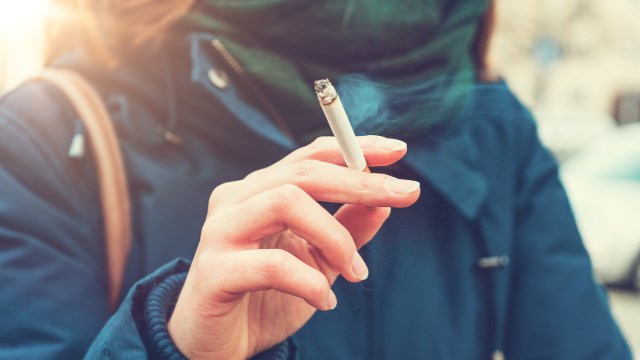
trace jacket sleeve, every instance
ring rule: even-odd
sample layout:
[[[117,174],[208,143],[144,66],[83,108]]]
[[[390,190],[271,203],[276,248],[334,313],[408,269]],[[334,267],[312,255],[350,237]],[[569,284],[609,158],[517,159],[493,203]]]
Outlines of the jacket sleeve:
[[[69,161],[66,154],[74,131],[74,114],[62,104],[62,95],[41,84],[29,84],[0,99],[0,354],[0,358],[23,358],[36,359],[59,358],[80,358],[109,315],[106,299],[106,283],[102,245],[99,207],[91,206],[96,200],[93,182],[79,181],[87,175],[81,163]]]
[[[139,281],[133,286],[115,314],[110,314],[108,306],[103,233],[96,177],[89,154],[82,160],[68,159],[67,154],[77,120],[62,94],[47,84],[32,83],[21,87],[0,100],[0,359],[58,359],[97,358],[101,359],[160,358],[174,359],[180,356],[166,332],[166,322],[188,269],[188,261],[182,260],[174,261]],[[294,353],[290,343],[285,342],[266,353],[264,359],[286,359]]]
[[[631,359],[631,354],[610,312],[605,291],[595,282],[589,257],[582,243],[567,197],[559,179],[556,161],[540,143],[534,127],[532,123],[525,132],[524,149],[519,165],[516,202],[516,240],[512,263],[514,267],[513,273],[506,359]]]
[[[131,290],[116,314],[110,319],[93,343],[85,358],[90,359],[120,359],[145,358],[179,360],[186,359],[180,352],[170,338],[168,331],[167,323],[175,305],[178,296],[186,278],[189,264],[186,260],[177,260],[157,270],[149,276],[139,281]],[[256,356],[253,360],[283,360],[294,359],[296,355],[296,347],[291,338]],[[136,328],[140,328],[140,336],[121,336]]]

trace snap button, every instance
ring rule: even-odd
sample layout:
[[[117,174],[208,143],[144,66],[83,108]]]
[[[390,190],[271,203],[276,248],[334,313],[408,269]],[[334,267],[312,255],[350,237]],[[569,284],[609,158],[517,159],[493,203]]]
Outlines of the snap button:
[[[228,76],[224,71],[217,69],[210,69],[208,72],[208,77],[211,83],[218,88],[222,90],[226,89],[227,88],[229,84],[229,80]]]
[[[477,264],[479,268],[484,269],[497,268],[504,267],[508,266],[510,260],[508,256],[493,256],[491,257],[487,257],[479,259]]]
[[[499,350],[497,350],[493,352],[492,356],[492,360],[505,360],[505,357],[503,352]]]

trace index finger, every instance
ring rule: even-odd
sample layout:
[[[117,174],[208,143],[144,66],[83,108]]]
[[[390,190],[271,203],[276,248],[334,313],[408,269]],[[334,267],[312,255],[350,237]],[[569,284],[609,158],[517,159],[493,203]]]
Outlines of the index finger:
[[[370,167],[385,166],[391,165],[401,159],[407,153],[407,144],[400,140],[373,135],[361,136],[357,138],[365,157],[367,163]],[[305,160],[317,160],[330,163],[337,165],[345,166],[345,161],[343,156],[340,151],[337,141],[334,137],[319,137],[311,143],[294,151],[273,165],[272,166],[276,167],[293,164]]]

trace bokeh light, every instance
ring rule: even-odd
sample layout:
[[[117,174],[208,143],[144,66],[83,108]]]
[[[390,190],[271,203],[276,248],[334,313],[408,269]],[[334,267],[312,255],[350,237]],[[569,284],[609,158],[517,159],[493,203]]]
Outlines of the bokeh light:
[[[43,23],[47,10],[48,0],[0,0],[0,90],[9,88],[21,81],[30,74],[38,70],[42,63],[43,35]]]

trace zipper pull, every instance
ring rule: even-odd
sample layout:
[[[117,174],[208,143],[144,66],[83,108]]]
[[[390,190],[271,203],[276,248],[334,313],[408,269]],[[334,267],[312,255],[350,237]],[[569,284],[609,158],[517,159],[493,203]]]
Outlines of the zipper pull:
[[[161,125],[157,125],[156,128],[156,132],[161,135],[164,141],[165,141],[174,145],[180,145],[182,142],[182,137],[176,133],[168,129]]]
[[[294,142],[296,141],[291,130],[285,121],[279,111],[273,104],[263,90],[259,88],[249,75],[245,69],[227,49],[225,45],[218,39],[214,38],[211,42],[212,46],[220,55],[223,59],[231,68],[245,83],[249,88],[249,89],[261,104],[263,108],[267,113],[276,126],[280,128],[284,135]],[[209,72],[209,79],[213,82],[211,78],[211,72]],[[228,82],[224,84],[228,87]]]
[[[68,157],[74,159],[79,159],[84,157],[85,151],[85,147],[86,141],[85,143],[84,127],[81,121],[76,121],[75,128],[75,133],[72,139],[68,152]]]

